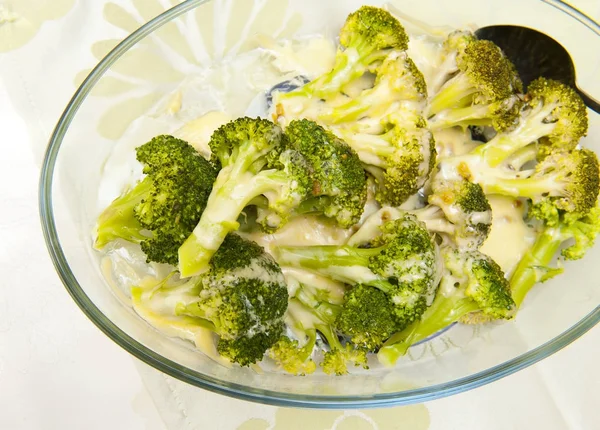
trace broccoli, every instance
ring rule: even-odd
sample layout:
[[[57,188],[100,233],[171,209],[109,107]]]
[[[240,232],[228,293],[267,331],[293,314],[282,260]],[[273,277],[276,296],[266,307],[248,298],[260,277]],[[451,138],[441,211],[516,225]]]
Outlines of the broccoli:
[[[274,251],[277,260],[280,264],[309,270],[329,278],[352,285],[359,284],[378,288],[389,296],[394,305],[394,312],[399,325],[408,323],[419,317],[424,311],[433,295],[436,277],[436,247],[424,224],[411,215],[405,214],[402,218],[388,222],[380,226],[380,234],[373,238],[368,248],[360,248],[352,246],[334,246],[277,247]]]
[[[208,321],[219,338],[217,350],[224,357],[243,366],[251,364],[261,360],[266,351],[278,341],[282,334],[284,326],[283,319],[287,308],[288,298],[287,286],[280,268],[270,255],[266,253],[262,247],[235,234],[229,234],[210,261],[209,271],[197,277],[190,278],[183,284],[187,290],[186,299],[175,306],[175,315],[195,318],[202,321]]]
[[[521,109],[521,116],[518,125],[509,131],[498,133],[494,138],[465,155],[447,158],[439,166],[444,170],[457,171],[463,176],[497,174],[503,170],[498,168],[493,172],[489,172],[491,168],[499,167],[532,143],[539,141],[538,152],[529,151],[525,152],[530,158],[521,157],[521,165],[556,152],[568,152],[575,148],[580,138],[586,135],[588,124],[586,109],[585,105],[577,93],[570,87],[557,81],[542,78],[538,78],[529,85],[525,103]]]
[[[510,319],[515,313],[515,304],[511,296],[510,287],[500,267],[489,257],[477,251],[461,251],[448,247],[443,247],[440,251],[444,262],[445,272],[434,300],[419,320],[414,322],[403,330],[393,335],[378,352],[378,358],[384,365],[393,365],[399,357],[405,354],[410,346],[424,339],[455,322],[465,315],[475,312],[480,312],[494,319]]]
[[[376,234],[381,225],[388,221],[395,220],[403,217],[406,213],[416,216],[419,221],[423,222],[429,231],[437,233],[444,239],[449,239],[460,249],[478,249],[486,239],[491,229],[492,215],[491,207],[482,189],[479,185],[463,180],[454,181],[435,178],[431,184],[431,192],[428,197],[429,204],[422,208],[411,210],[403,210],[393,207],[385,206],[368,217],[361,226],[350,238],[347,244],[351,246],[363,246],[368,244]]]
[[[488,236],[491,228],[492,216],[491,206],[480,185],[464,180],[446,180],[435,177],[431,184],[431,193],[428,197],[429,205],[424,208],[412,211],[420,220],[426,224],[428,230],[436,232],[451,238],[457,247],[464,249],[478,249],[484,242]]]
[[[305,375],[313,373],[317,367],[311,356],[316,342],[316,329],[306,330],[307,339],[301,347],[299,341],[283,335],[280,340],[270,349],[267,352],[267,356],[273,360],[286,372],[295,375]]]
[[[309,174],[309,167],[303,156],[297,152],[286,148],[284,134],[280,127],[268,120],[243,117],[222,126],[214,132],[209,143],[212,153],[212,163],[220,168],[215,182],[204,211],[192,233],[179,249],[179,270],[183,276],[191,276],[207,271],[209,261],[228,233],[239,228],[237,220],[244,208],[256,197],[263,196],[268,200],[268,207],[271,212],[279,216],[281,224],[290,212],[302,201],[312,188],[313,184]]]
[[[97,236],[94,247],[101,249],[110,242],[120,238],[133,243],[139,243],[149,261],[176,265],[178,261],[178,249],[191,233],[198,221],[206,205],[216,174],[215,170],[188,142],[166,135],[161,135],[135,149],[137,160],[144,165],[143,172],[146,176],[134,187],[113,201],[100,215],[97,222]]]
[[[308,163],[313,182],[310,194],[298,207],[297,212],[301,213],[318,212],[335,219],[341,227],[348,228],[357,223],[360,219],[366,203],[367,195],[367,177],[358,156],[350,146],[330,132],[314,122],[305,119],[291,121],[285,131],[288,140],[287,145],[304,156]]]
[[[509,177],[500,173],[497,177],[487,174],[483,178],[476,174],[473,180],[479,183],[487,194],[498,194],[515,197],[524,197],[532,200],[533,208],[537,218],[542,218],[552,217],[557,210],[585,213],[593,207],[597,199],[600,186],[600,170],[595,152],[585,149],[565,153],[554,153],[541,160],[529,174],[522,171]],[[527,176],[520,179],[520,175]]]
[[[369,71],[374,71],[392,50],[406,51],[408,44],[408,37],[402,25],[386,10],[370,6],[364,6],[348,16],[346,21],[340,31],[339,37],[341,45],[336,54],[334,65],[332,70],[294,91],[287,93],[276,93],[275,104],[296,97],[324,99],[341,93],[345,85]]]
[[[381,203],[396,206],[400,205],[410,196],[416,193],[426,182],[435,163],[436,157],[436,151],[433,136],[426,126],[426,122],[416,111],[409,109],[401,109],[382,120],[383,134],[374,134],[358,131],[353,128],[336,130],[357,153],[365,168],[375,179],[378,184],[376,198]]]
[[[349,343],[343,345],[340,340],[335,327],[336,320],[341,308],[339,304],[329,302],[311,292],[310,288],[301,288],[294,297],[290,300],[288,312],[296,327],[301,327],[305,332],[309,342],[312,342],[312,330],[316,330],[326,342],[329,349],[324,355],[321,365],[325,373],[341,375],[348,373],[348,364],[367,366],[366,350],[354,346]],[[292,356],[303,358],[303,354],[297,354]],[[308,363],[303,360],[301,367]]]
[[[423,76],[414,63],[405,52],[392,52],[383,62],[377,71],[374,87],[363,90],[357,97],[344,104],[327,109],[325,113],[318,115],[318,121],[330,125],[355,121],[363,117],[382,117],[400,103],[407,102],[419,103],[425,100],[427,96],[426,84]]]
[[[489,40],[470,40],[464,43],[464,38],[459,38],[461,42],[457,52],[456,59],[457,73],[444,84],[434,95],[431,99],[428,108],[429,116],[433,116],[447,109],[458,108],[467,108],[473,105],[486,105],[506,99],[522,88],[514,67],[504,55],[499,47]],[[472,115],[463,110],[462,115],[468,117]]]
[[[560,253],[566,260],[574,260],[582,258],[588,249],[592,247],[597,236],[600,232],[600,208],[597,202],[594,207],[585,213],[570,213],[557,210],[551,218],[544,214],[545,225],[537,237],[534,244],[520,261],[510,279],[510,284],[513,297],[517,306],[521,305],[526,295],[536,283],[544,281],[562,272],[561,268],[554,268],[550,266],[558,251],[563,247]]]
[[[375,351],[394,333],[400,329],[395,317],[394,304],[384,292],[374,287],[358,284],[346,293],[343,304],[336,320],[336,326],[340,332],[349,337],[352,344],[370,351]]]

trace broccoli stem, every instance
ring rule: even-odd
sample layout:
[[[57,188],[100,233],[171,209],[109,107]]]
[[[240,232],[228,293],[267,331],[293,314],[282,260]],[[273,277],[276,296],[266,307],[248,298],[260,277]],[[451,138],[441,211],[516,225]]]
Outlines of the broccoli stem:
[[[430,129],[435,130],[458,126],[465,128],[469,126],[488,126],[492,125],[492,119],[491,119],[488,105],[473,105],[470,106],[445,110],[440,112],[433,118],[429,122]]]
[[[238,217],[245,207],[258,196],[278,190],[287,185],[289,181],[284,172],[276,170],[266,170],[256,174],[252,173],[254,158],[241,154],[236,159],[234,163],[222,169],[218,176],[204,211],[198,224],[192,233],[179,249],[179,266],[180,272],[183,277],[198,275],[208,270],[208,264],[212,256],[216,252],[227,235],[239,228]]]
[[[336,93],[346,84],[362,74],[360,71],[354,70],[355,63],[359,58],[358,53],[353,49],[342,51],[338,51],[335,59],[334,68],[329,72],[306,84],[300,88],[291,92],[280,94],[282,100],[284,99],[298,97],[326,97]]]
[[[467,106],[470,102],[473,94],[477,92],[477,88],[473,86],[469,79],[465,73],[460,73],[446,83],[433,98],[430,103],[428,113],[431,117],[444,110],[452,108],[461,108]]]
[[[316,343],[316,329],[307,329],[305,332],[307,338],[306,341],[302,347],[300,347],[298,356],[301,361],[305,362],[309,359],[312,354],[314,347]]]
[[[558,228],[547,227],[538,237],[532,248],[528,251],[520,261],[510,279],[510,283],[512,295],[515,304],[519,307],[528,293],[534,285],[543,279],[549,265],[559,249],[561,244],[564,240],[563,236]]]
[[[304,290],[304,288],[300,288],[294,297],[301,303],[312,311],[319,319],[327,324],[333,325],[341,310],[341,307],[327,302],[317,300],[313,295]]]
[[[531,144],[514,153],[510,158],[506,160],[508,166],[516,171],[520,171],[524,166],[530,162],[536,161],[538,154],[538,149],[536,144]]]
[[[423,340],[453,323],[459,320],[463,316],[475,311],[479,310],[479,305],[472,299],[462,296],[454,295],[450,297],[446,297],[439,291],[431,306],[425,311],[420,320],[411,324],[403,330],[395,334],[388,339],[378,353],[378,358],[381,363],[387,366],[391,366],[395,364],[399,357],[405,355],[409,347],[418,342]]]
[[[524,197],[534,199],[547,194],[552,196],[564,194],[563,187],[556,179],[556,175],[549,173],[541,177],[516,179],[500,178],[494,178],[488,181],[484,181],[481,185],[486,194],[499,194],[514,197]]]
[[[382,280],[368,269],[370,257],[378,255],[383,248],[372,248],[368,249],[345,246],[325,245],[323,246],[297,247],[277,247],[276,252],[276,259],[280,264],[295,267],[301,267],[322,274],[335,280],[353,285],[357,283],[361,283],[372,286],[388,291],[390,287],[388,283]]]
[[[332,325],[320,324],[316,324],[315,327],[325,338],[331,350],[332,351],[341,350],[343,347],[337,335],[334,331]]]
[[[136,218],[134,212],[134,207],[146,198],[153,186],[150,178],[146,177],[131,190],[114,200],[101,214],[98,219],[97,237],[95,243],[96,249],[101,249],[110,242],[120,238],[133,243],[139,243],[149,238],[149,236],[142,233],[143,229],[139,222]]]

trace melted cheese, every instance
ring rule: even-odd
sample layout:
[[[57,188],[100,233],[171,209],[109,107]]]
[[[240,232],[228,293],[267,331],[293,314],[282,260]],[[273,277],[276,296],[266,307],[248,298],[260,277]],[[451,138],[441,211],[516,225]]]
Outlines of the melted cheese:
[[[533,244],[535,240],[535,231],[525,223],[523,219],[524,211],[524,204],[513,198],[493,195],[488,197],[492,210],[492,224],[491,231],[487,239],[480,249],[481,252],[488,255],[500,265],[508,278],[511,275],[515,268],[526,252]]]

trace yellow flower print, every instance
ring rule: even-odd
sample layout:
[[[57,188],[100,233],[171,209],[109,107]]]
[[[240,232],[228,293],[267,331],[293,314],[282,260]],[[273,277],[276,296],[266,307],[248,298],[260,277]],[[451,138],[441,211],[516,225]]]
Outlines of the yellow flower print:
[[[240,425],[236,430],[428,430],[430,423],[429,412],[425,406],[421,404],[391,408],[368,410],[346,411],[295,409],[289,408],[278,408],[275,413],[274,423],[272,424],[265,420],[253,418]]]
[[[34,37],[45,21],[58,19],[64,16],[73,6],[76,0],[4,0],[0,5],[0,52],[7,52],[23,46]]]
[[[301,16],[289,10],[289,0],[215,0],[201,5],[192,11],[163,26],[123,55],[97,84],[90,95],[107,98],[109,105],[99,118],[98,131],[104,137],[118,140],[132,121],[145,113],[167,94],[171,93],[185,77],[197,73],[210,64],[231,55],[237,54],[254,47],[252,43],[253,36],[260,32],[274,38],[291,37],[301,26]],[[109,2],[104,7],[103,17],[109,23],[122,31],[124,37],[165,10],[160,0],[129,0],[129,4],[124,6]],[[96,59],[100,60],[119,43],[120,39],[107,39],[94,43],[91,50]],[[78,86],[89,73],[88,69],[80,72],[75,80]],[[171,0],[172,6],[180,2]]]

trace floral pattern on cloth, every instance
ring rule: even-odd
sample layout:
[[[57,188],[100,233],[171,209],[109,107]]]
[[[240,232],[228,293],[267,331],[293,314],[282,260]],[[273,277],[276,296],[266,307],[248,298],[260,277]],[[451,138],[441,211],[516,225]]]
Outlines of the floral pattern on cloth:
[[[268,0],[258,1],[236,0],[208,2],[179,17],[176,22],[168,22],[126,52],[100,80],[90,95],[110,99],[110,104],[106,111],[100,114],[98,131],[103,137],[113,140],[120,138],[132,121],[146,113],[188,76],[201,73],[211,63],[256,47],[255,42],[249,35],[260,33],[276,38],[287,38],[296,33],[302,23],[301,16],[290,11],[290,0]],[[109,2],[104,5],[103,19],[121,31],[123,38],[150,20],[166,10],[165,3],[158,0],[130,0],[120,4]],[[123,39],[114,38],[101,40],[92,45],[91,52],[99,61]],[[75,84],[80,85],[92,69],[86,69],[76,75]],[[181,2],[171,0],[171,7]]]
[[[421,404],[401,407],[369,410],[355,411],[316,410],[304,409],[278,408],[275,414],[273,425],[264,419],[252,418],[240,425],[236,430],[425,430],[429,429],[430,419],[429,412],[425,406]]]
[[[67,14],[75,4],[75,0],[4,0],[0,2],[0,53],[14,50],[25,45],[33,39],[41,27],[46,21],[59,19]]]

